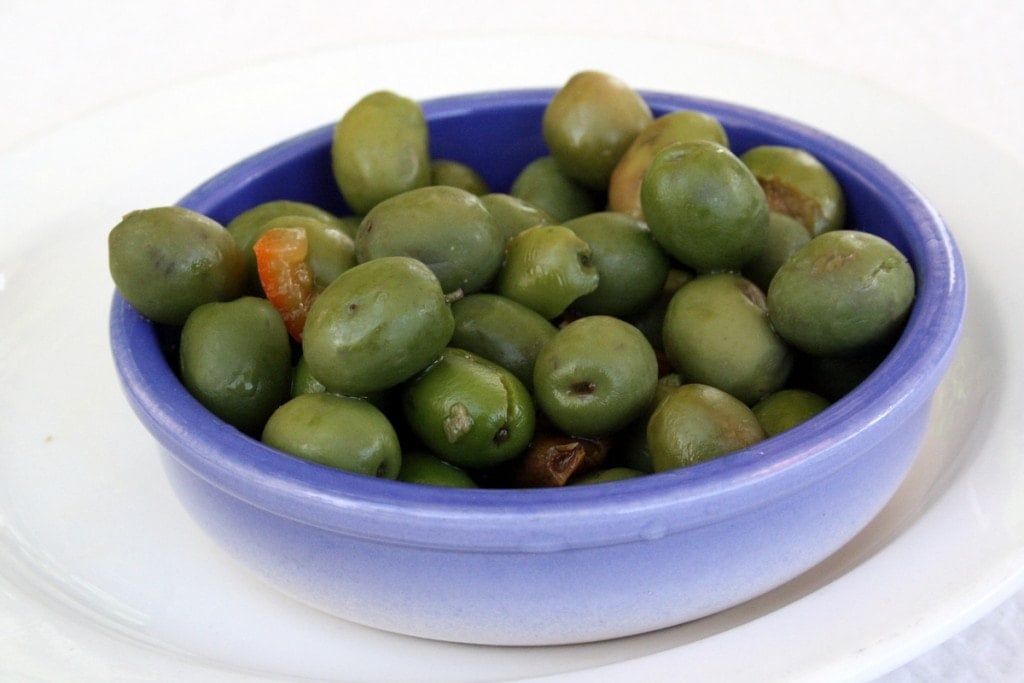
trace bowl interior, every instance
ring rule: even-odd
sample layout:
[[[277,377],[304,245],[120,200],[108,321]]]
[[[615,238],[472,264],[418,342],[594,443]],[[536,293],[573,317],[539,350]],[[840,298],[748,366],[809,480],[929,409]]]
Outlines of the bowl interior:
[[[637,516],[669,511],[679,527],[752,507],[813,482],[843,464],[836,455],[877,441],[929,398],[949,361],[962,321],[965,295],[962,264],[954,242],[939,217],[921,195],[876,160],[840,140],[809,127],[746,107],[680,95],[644,92],[655,115],[682,108],[700,109],[720,119],[737,154],[760,143],[804,147],[828,165],[847,194],[849,227],[876,233],[890,240],[909,257],[918,279],[917,300],[907,327],[892,353],[864,383],[814,419],[753,447],[698,466],[601,486],[575,487],[571,490],[458,490],[400,484],[331,470],[274,451],[213,418],[178,382],[163,346],[169,336],[139,316],[115,293],[111,327],[115,360],[130,402],[155,436],[191,469],[255,504],[323,526],[410,542],[434,542],[493,548],[544,537],[536,530],[555,524],[560,542],[569,536],[582,544],[612,543],[637,536]],[[547,152],[540,130],[543,110],[554,90],[542,89],[455,96],[424,102],[434,158],[453,158],[473,166],[497,192],[506,191],[522,166]],[[333,125],[326,125],[247,158],[190,192],[180,203],[224,223],[256,204],[280,198],[309,202],[340,214],[348,213],[331,174],[330,145]],[[449,532],[469,523],[480,532],[457,538]],[[495,539],[493,531],[500,527],[507,535]]]

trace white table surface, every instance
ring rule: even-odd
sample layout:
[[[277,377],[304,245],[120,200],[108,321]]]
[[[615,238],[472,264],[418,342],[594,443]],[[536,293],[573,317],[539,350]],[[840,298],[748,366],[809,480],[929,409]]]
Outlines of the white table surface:
[[[0,154],[26,144],[60,126],[95,111],[184,80],[304,52],[335,47],[356,40],[457,35],[466,31],[561,30],[589,34],[653,36],[728,47],[814,64],[886,88],[991,141],[1024,161],[1024,137],[1008,133],[1019,126],[1024,100],[1024,4],[1016,0],[866,0],[844,3],[779,0],[769,3],[735,0],[602,3],[564,1],[499,3],[459,0],[442,3],[260,1],[90,2],[3,0],[0,8]],[[884,677],[886,681],[945,680],[1024,681],[1024,590],[958,634]]]

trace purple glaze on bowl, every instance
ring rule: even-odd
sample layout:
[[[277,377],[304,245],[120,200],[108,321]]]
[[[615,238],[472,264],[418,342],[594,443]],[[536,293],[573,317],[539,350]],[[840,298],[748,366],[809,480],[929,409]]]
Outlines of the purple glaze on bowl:
[[[806,148],[830,168],[847,194],[848,226],[883,235],[908,255],[917,275],[917,299],[906,329],[890,355],[867,380],[829,409],[794,429],[726,457],[685,469],[602,485],[553,490],[468,490],[417,486],[336,471],[276,452],[212,417],[179,383],[162,344],[166,335],[114,294],[110,332],[115,362],[126,396],[141,420],[165,448],[165,467],[178,495],[199,524],[248,568],[288,595],[340,617],[383,629],[435,639],[501,645],[542,645],[592,641],[646,632],[708,615],[758,596],[800,575],[844,545],[878,513],[904,478],[923,439],[932,394],[947,369],[960,334],[966,302],[961,256],[940,218],[919,193],[870,156],[818,130],[745,107],[681,95],[643,93],[656,115],[678,108],[701,109],[722,121],[737,154],[757,144],[783,144]],[[424,102],[434,155],[469,162],[496,191],[505,191],[524,164],[546,152],[540,130],[541,115],[554,90],[526,90],[456,96]],[[332,126],[324,126],[245,159],[189,193],[180,203],[224,223],[254,204],[276,199],[307,201],[339,213],[347,212],[331,176],[329,153]]]

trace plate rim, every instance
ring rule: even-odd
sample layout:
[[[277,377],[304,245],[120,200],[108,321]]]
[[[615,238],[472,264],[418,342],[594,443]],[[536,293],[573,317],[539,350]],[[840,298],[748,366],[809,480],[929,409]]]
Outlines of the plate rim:
[[[1005,590],[1008,595],[1012,590],[1018,587],[1024,580],[1024,566],[1016,567],[1015,572],[1008,572],[1004,574],[1002,582],[998,584],[989,584],[989,590],[985,592],[989,600],[995,600],[997,595],[1001,596],[1001,590]],[[966,611],[961,611],[956,626],[963,626],[967,620],[973,618],[975,612],[981,610],[981,602],[974,601],[971,608]],[[963,127],[942,119],[942,125],[948,128],[960,131],[984,144],[987,148],[991,146],[990,141],[978,138],[967,131]],[[237,72],[237,69],[229,69],[222,73],[202,76],[203,79],[211,79],[230,78],[232,74]],[[933,639],[923,638],[924,633],[919,630],[916,643],[919,653],[922,646],[933,642]],[[1019,173],[1020,169],[1016,159],[1007,154],[1007,162],[1012,164]],[[160,91],[161,93],[176,88],[188,87],[188,84],[183,84],[179,83]],[[43,141],[50,139],[55,135],[59,135],[59,131],[47,133],[42,139]],[[83,119],[88,119],[103,115],[104,113],[91,112]],[[42,144],[39,140],[34,140],[29,142],[27,146],[31,147]],[[0,153],[0,165],[4,162],[8,151]],[[797,69],[816,68],[811,65],[799,65]],[[913,106],[919,109],[914,103],[904,101],[903,105]],[[649,656],[657,658],[667,653],[662,652]],[[123,102],[113,106],[118,107],[129,106]],[[955,621],[951,620],[945,625],[953,627]],[[893,93],[882,93],[889,98],[893,97]],[[861,665],[865,664],[864,657],[859,658]],[[144,94],[141,98],[151,97],[153,94]],[[938,632],[933,630],[931,635],[936,636]],[[1,257],[6,259],[8,253],[4,253]],[[347,48],[341,48],[337,51],[347,51]],[[894,660],[890,659],[888,663],[892,664]],[[566,677],[573,675],[571,671]],[[598,667],[599,670],[608,667]],[[891,651],[891,656],[896,656]],[[615,667],[615,664],[607,666]],[[62,126],[60,130],[66,129]]]

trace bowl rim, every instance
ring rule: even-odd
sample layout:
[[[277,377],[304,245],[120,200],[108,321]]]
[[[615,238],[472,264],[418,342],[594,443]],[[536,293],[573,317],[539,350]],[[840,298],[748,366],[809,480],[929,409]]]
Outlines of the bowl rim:
[[[478,551],[549,551],[648,540],[709,524],[760,507],[803,488],[849,464],[843,452],[854,439],[860,449],[880,442],[929,400],[951,360],[962,329],[967,301],[963,259],[941,216],[918,190],[868,153],[825,132],[802,123],[744,105],[690,95],[642,90],[641,94],[653,110],[698,109],[718,118],[727,129],[742,125],[779,131],[791,145],[807,147],[827,164],[878,189],[885,204],[900,222],[913,222],[920,229],[906,236],[917,279],[916,299],[902,336],[872,375],[822,413],[784,433],[712,461],[677,470],[599,485],[548,489],[454,489],[375,479],[307,462],[272,449],[216,419],[187,392],[165,360],[156,328],[114,292],[109,329],[115,365],[124,393],[141,421],[179,464],[218,489],[266,511],[331,532],[408,545]],[[199,210],[215,196],[277,164],[324,144],[334,127],[328,124],[295,136],[237,162],[188,193],[178,204]],[[465,93],[426,100],[420,104],[428,121],[482,108],[544,105],[556,91],[553,87]]]

